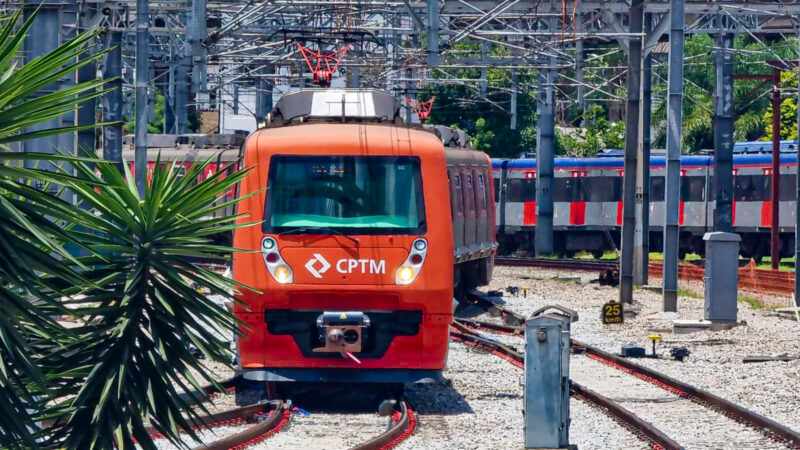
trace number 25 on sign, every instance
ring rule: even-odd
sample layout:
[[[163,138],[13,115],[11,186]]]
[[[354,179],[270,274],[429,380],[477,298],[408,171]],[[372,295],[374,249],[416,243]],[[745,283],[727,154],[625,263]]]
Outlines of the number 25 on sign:
[[[601,319],[603,324],[618,324],[623,323],[624,319],[623,311],[623,307],[621,303],[616,302],[612,301],[612,302],[605,303],[602,307],[601,315]]]

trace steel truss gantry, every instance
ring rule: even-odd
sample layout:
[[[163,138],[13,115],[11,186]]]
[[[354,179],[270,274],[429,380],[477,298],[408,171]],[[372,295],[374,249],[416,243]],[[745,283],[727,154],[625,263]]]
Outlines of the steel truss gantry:
[[[688,33],[710,33],[719,43],[717,95],[715,104],[718,129],[717,153],[727,155],[731,84],[729,36],[745,33],[757,40],[766,35],[797,35],[800,1],[690,0],[285,0],[170,0],[147,2],[146,40],[139,42],[138,53],[148,53],[147,64],[136,64],[136,15],[143,0],[5,0],[0,5],[3,10],[41,4],[43,11],[58,11],[58,16],[45,14],[41,20],[59,21],[60,39],[78,29],[99,25],[108,30],[98,45],[119,46],[98,69],[105,75],[122,76],[116,90],[101,102],[102,117],[113,120],[134,115],[133,86],[139,86],[140,120],[148,121],[142,98],[154,99],[154,90],[166,96],[165,132],[180,133],[190,131],[190,112],[223,109],[226,100],[262,121],[271,106],[273,89],[280,85],[298,87],[313,80],[297,44],[325,53],[347,46],[347,57],[340,61],[339,74],[352,86],[384,88],[413,100],[424,87],[440,83],[464,86],[472,101],[485,102],[509,118],[509,127],[516,127],[518,95],[527,94],[539,97],[539,167],[547,168],[554,154],[553,123],[556,110],[573,104],[584,110],[592,102],[621,102],[626,91],[629,111],[627,136],[625,177],[635,177],[636,183],[625,181],[624,203],[636,207],[626,210],[623,245],[621,301],[631,301],[633,281],[646,282],[647,252],[643,225],[631,232],[647,209],[648,175],[640,162],[649,147],[649,101],[668,101],[668,159],[664,294],[666,307],[671,310],[677,290],[678,224],[670,212],[677,204],[682,96],[683,36]],[[540,206],[536,236],[538,253],[552,251],[552,196],[544,182],[536,185]],[[651,67],[668,65],[668,99],[652,99],[650,87]],[[105,129],[102,141],[105,157],[120,159],[121,128]],[[34,56],[57,38],[38,35],[30,40],[29,56]],[[628,63],[609,68],[604,57],[623,51]],[[241,92],[255,92],[256,103],[251,108],[238,100]],[[730,199],[730,185],[716,187],[717,199]],[[508,74],[499,82],[490,78],[490,69]],[[78,112],[79,120],[86,121],[87,114]],[[646,26],[637,26],[640,16]],[[137,140],[146,141],[145,132]]]

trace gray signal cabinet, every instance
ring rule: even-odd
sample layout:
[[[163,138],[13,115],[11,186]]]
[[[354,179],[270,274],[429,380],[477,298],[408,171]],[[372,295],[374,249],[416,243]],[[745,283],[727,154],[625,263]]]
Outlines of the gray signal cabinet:
[[[737,302],[738,268],[739,249],[741,238],[737,233],[717,232],[710,232],[705,234],[703,238],[706,242],[706,255],[704,281],[705,293],[705,305],[704,318],[709,321],[719,323],[736,323],[738,310]]]
[[[562,307],[545,307],[536,312],[525,324],[524,422],[525,449],[569,449],[569,436],[570,414],[569,408],[570,392],[569,369],[570,347],[570,323],[577,320],[577,313]]]

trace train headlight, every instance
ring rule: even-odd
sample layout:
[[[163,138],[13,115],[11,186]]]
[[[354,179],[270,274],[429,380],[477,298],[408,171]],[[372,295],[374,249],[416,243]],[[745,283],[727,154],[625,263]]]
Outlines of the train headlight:
[[[261,245],[262,257],[267,269],[275,281],[280,284],[287,284],[293,282],[293,273],[291,269],[282,258],[279,251],[278,245],[275,239],[271,237],[263,237]]]
[[[411,283],[415,279],[415,275],[414,270],[410,267],[405,267],[403,266],[398,269],[396,273],[396,283],[400,285],[407,285]]]
[[[428,248],[428,244],[426,240],[421,238],[414,241],[408,256],[403,264],[395,271],[395,283],[398,285],[408,285],[414,282],[422,268]]]
[[[281,284],[286,284],[292,282],[292,274],[291,270],[288,266],[284,265],[280,265],[275,268],[273,275],[276,281]]]

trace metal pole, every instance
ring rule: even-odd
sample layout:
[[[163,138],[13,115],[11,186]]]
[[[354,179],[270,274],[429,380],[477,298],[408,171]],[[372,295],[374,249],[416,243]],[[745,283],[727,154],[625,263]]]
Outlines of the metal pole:
[[[140,196],[144,196],[146,180],[148,107],[147,89],[150,76],[149,71],[149,6],[147,0],[137,0],[136,37],[135,95],[136,118],[135,125],[135,180]]]
[[[586,91],[584,83],[584,43],[583,39],[577,39],[575,46],[576,53],[575,58],[575,62],[576,80],[578,84],[577,89],[577,96],[578,106],[581,116],[580,123],[583,128],[587,125],[585,117],[586,113]],[[583,27],[582,18],[579,12],[576,15],[575,29],[577,33],[583,32]]]
[[[667,124],[667,152],[665,198],[665,221],[663,243],[663,308],[665,312],[677,312],[677,304],[679,229],[680,171],[680,161],[682,141],[683,66],[684,40],[684,0],[670,0],[670,48],[668,64],[668,101]]]
[[[203,44],[204,41],[207,37],[207,25],[206,21],[207,9],[207,0],[192,0],[192,9],[190,27],[190,42],[192,62],[192,90],[195,95],[195,102],[199,105],[207,105],[209,98],[207,84],[207,51]]]
[[[488,89],[488,69],[487,60],[489,45],[486,41],[482,41],[480,45],[481,57],[481,62],[482,66],[480,70],[480,79],[479,86],[481,95],[487,95]]]
[[[517,109],[518,106],[517,101],[517,92],[518,88],[517,75],[517,70],[511,70],[511,77],[512,89],[510,101],[510,130],[517,130],[517,122],[518,118]]]
[[[552,254],[554,249],[553,240],[553,204],[552,191],[554,164],[555,140],[554,114],[555,110],[554,87],[554,69],[541,69],[539,76],[539,87],[538,116],[537,125],[538,129],[537,138],[537,171],[536,190],[537,218],[535,236],[535,255],[540,256]],[[555,25],[551,19],[549,28],[553,29]],[[552,56],[551,63],[555,63]]]
[[[36,15],[31,31],[26,37],[23,45],[25,62],[30,61],[57,48],[60,42],[60,35],[61,26],[58,6],[43,4]],[[22,147],[24,152],[34,152],[55,153],[59,150],[58,135],[23,141]],[[31,126],[25,131],[35,131],[61,127],[61,118],[56,118]],[[25,5],[24,15],[26,20],[36,9],[40,2],[35,0],[28,0]],[[59,87],[59,83],[55,82],[39,90],[39,95],[46,95],[56,91]],[[36,164],[27,162],[26,161],[26,165]],[[43,164],[42,168],[48,166]]]
[[[121,47],[122,35],[121,31],[110,31],[108,35],[108,47],[112,49],[106,56],[105,63],[104,78],[118,78],[110,84],[110,91],[103,97],[103,107],[104,121],[111,122],[117,122],[122,120],[122,109],[123,105],[122,92],[123,82],[121,78],[122,74],[122,51]],[[103,131],[103,159],[117,163],[118,168],[122,171],[122,149],[123,135],[122,124],[105,127]]]
[[[428,29],[427,32],[428,45],[427,52],[427,64],[431,66],[438,65],[440,61],[439,38],[439,4],[438,0],[427,0]]]
[[[96,128],[91,128],[83,130],[77,132],[76,147],[78,154],[87,154],[94,158],[96,157]],[[89,126],[95,124],[95,116],[97,105],[96,100],[93,99],[80,105],[77,111],[77,124],[80,126]],[[92,63],[85,66],[78,70],[77,77],[77,82],[80,83],[96,79],[96,64]],[[97,9],[87,4],[83,9],[80,19],[82,28],[93,18]]]
[[[800,274],[800,168],[796,168],[796,173],[795,218],[795,288],[794,293],[795,306],[800,307],[800,277],[797,275]],[[800,107],[797,111],[798,138],[796,142],[797,156],[797,160],[800,161]],[[798,76],[798,104],[800,104],[800,76]],[[798,69],[798,75],[800,75],[800,66]]]
[[[714,173],[715,208],[714,213],[714,231],[732,232],[733,166],[733,129],[734,125],[733,110],[733,55],[730,50],[733,44],[733,33],[723,33],[716,36],[716,45],[718,49],[715,53],[716,79],[715,98],[714,139],[715,146]]]
[[[651,124],[652,96],[652,60],[651,53],[647,52],[643,57],[641,91],[641,105],[638,165],[637,166],[637,197],[636,220],[637,224],[634,247],[634,283],[639,286],[648,284],[650,215],[650,184]],[[652,26],[652,17],[649,13],[644,16],[644,31],[650,33]]]
[[[623,203],[623,216],[620,264],[620,285],[619,298],[621,303],[632,303],[633,299],[634,232],[636,224],[636,178],[639,123],[639,109],[641,82],[642,50],[642,40],[639,36],[629,39],[629,56],[627,86],[626,130],[624,156]],[[643,26],[643,0],[632,0],[629,17],[629,28],[631,33],[641,33]]]
[[[780,93],[781,83],[781,71],[775,67],[773,70],[773,88],[772,105],[773,109],[772,126],[772,158],[771,195],[772,202],[771,233],[771,261],[772,269],[778,270],[780,261],[780,237],[779,233],[780,229],[779,217],[780,205],[780,144],[781,136],[780,132],[781,118],[781,97]]]
[[[189,74],[191,70],[191,57],[190,53],[191,49],[189,45],[185,45],[183,49],[179,49],[178,63],[176,69],[175,100],[176,134],[183,134],[189,132],[188,114],[190,93],[189,90]]]

